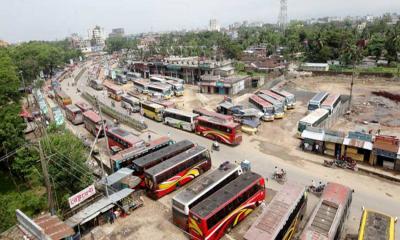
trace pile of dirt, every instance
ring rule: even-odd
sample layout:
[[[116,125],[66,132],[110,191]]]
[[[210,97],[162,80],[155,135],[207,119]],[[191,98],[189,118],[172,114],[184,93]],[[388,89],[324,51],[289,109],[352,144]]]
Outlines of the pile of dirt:
[[[389,99],[397,103],[400,103],[400,96],[399,94],[395,94],[385,91],[374,91],[371,93],[377,96],[381,96],[385,98]]]

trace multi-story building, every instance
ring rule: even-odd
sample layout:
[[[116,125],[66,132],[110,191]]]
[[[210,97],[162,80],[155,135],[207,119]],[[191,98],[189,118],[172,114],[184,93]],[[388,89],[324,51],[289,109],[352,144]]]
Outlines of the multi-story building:
[[[112,32],[109,34],[109,38],[116,37],[123,37],[125,33],[124,32],[124,28],[114,28],[116,29],[112,29]]]
[[[99,26],[95,26],[93,29],[89,29],[88,33],[90,41],[91,41],[92,50],[97,51],[97,50],[101,50],[104,48],[105,44],[105,40],[104,29]]]
[[[211,19],[209,23],[209,31],[218,31],[218,32],[220,31],[220,27],[216,19]]]

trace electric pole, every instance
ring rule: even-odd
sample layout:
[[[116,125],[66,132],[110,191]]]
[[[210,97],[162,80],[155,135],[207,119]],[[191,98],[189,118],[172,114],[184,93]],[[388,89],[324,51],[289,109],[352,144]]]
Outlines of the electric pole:
[[[52,216],[53,215],[55,214],[54,208],[54,205],[52,197],[50,179],[49,181],[49,176],[48,172],[46,159],[45,159],[40,139],[38,142],[39,148],[40,160],[42,168],[44,178],[47,191],[47,194],[48,206],[50,210]]]

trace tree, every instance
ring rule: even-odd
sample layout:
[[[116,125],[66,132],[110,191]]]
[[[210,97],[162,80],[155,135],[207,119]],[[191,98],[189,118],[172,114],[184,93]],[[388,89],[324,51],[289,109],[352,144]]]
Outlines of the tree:
[[[375,56],[376,60],[380,60],[379,59],[383,54],[383,52],[385,48],[385,39],[383,35],[379,33],[374,33],[376,34],[373,34],[368,44],[368,47],[367,47],[369,55],[371,55]]]

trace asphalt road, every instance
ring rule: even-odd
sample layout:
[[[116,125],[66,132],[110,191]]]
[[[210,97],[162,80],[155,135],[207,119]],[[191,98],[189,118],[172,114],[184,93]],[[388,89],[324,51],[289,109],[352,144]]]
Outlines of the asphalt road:
[[[250,161],[252,166],[252,170],[262,175],[267,178],[270,178],[275,166],[283,168],[287,171],[288,181],[293,181],[301,184],[308,185],[314,180],[327,182],[332,181],[346,185],[354,189],[353,201],[351,208],[350,216],[346,224],[349,233],[356,233],[358,229],[361,214],[361,210],[363,206],[370,208],[400,217],[400,188],[399,184],[390,182],[363,174],[339,169],[334,169],[326,168],[314,162],[295,159],[289,161],[281,159],[279,156],[266,154],[260,151],[257,143],[251,140],[248,136],[244,136],[243,144],[235,147],[220,145],[220,151],[212,151],[213,166],[217,166],[224,161],[241,161],[246,159]],[[211,147],[212,141],[192,133],[187,132],[164,125],[145,118],[145,120],[149,127],[147,131],[160,135],[170,135],[174,140],[178,140],[188,139],[200,145]],[[99,100],[111,106],[111,101],[103,91],[97,91],[87,86],[87,72],[85,72],[80,80],[75,87],[68,86],[68,82],[71,83],[72,79],[62,82],[62,88],[70,95],[74,102],[81,100],[80,94],[76,92],[76,87],[83,91],[98,95]],[[267,183],[273,190],[279,190],[280,185],[271,180]],[[117,102],[115,108],[120,111],[126,113]],[[399,233],[400,225],[398,221],[396,232]],[[139,114],[134,114],[131,116],[140,119]],[[400,234],[398,234],[396,239],[400,239]]]

